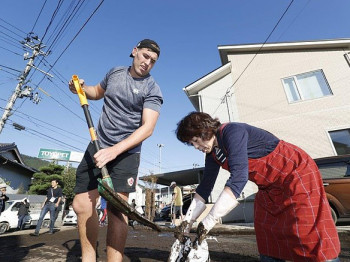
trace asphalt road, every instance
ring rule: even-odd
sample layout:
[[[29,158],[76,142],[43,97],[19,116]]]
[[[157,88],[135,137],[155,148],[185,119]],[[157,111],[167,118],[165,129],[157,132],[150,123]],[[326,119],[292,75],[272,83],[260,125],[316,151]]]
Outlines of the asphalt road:
[[[60,262],[67,261],[71,262],[80,261],[80,257],[81,253],[78,232],[75,227],[69,227],[63,226],[60,231],[52,235],[48,234],[46,229],[41,229],[41,235],[37,237],[29,236],[33,229],[14,232],[10,232],[0,236],[0,261],[11,262],[24,261],[29,262]],[[214,229],[217,240],[208,240],[211,262],[222,261],[244,261],[249,262],[258,261],[258,253],[255,238],[254,231],[248,228],[230,226]],[[137,225],[134,229],[130,228],[125,251],[125,256],[123,261],[142,262],[157,261],[167,261],[170,252],[170,248],[174,241],[173,233],[171,229],[164,227],[164,231],[160,233],[151,230]],[[350,225],[348,230],[339,230],[342,247],[340,258],[341,261],[350,261]],[[100,231],[98,245],[98,252],[97,261],[106,261],[106,248],[104,239],[106,235],[106,227],[102,227]]]

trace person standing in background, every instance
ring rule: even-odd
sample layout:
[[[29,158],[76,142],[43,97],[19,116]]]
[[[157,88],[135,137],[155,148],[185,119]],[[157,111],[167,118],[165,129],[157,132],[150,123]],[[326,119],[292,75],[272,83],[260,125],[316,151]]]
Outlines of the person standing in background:
[[[38,222],[36,227],[35,232],[30,234],[32,236],[39,236],[39,232],[44,218],[47,212],[50,212],[50,228],[49,233],[52,234],[54,233],[55,211],[60,203],[62,196],[62,190],[58,185],[58,181],[54,178],[51,182],[51,187],[47,190],[47,194],[44,202],[42,206],[42,208]]]
[[[6,196],[6,187],[7,187],[6,183],[1,183],[0,186],[0,216],[3,211],[4,211],[5,207],[5,202],[10,199]]]
[[[183,204],[182,193],[181,188],[177,186],[175,181],[173,181],[172,183],[171,181],[170,187],[174,189],[174,192],[172,200],[172,205],[173,209],[172,216],[172,223],[170,227],[174,228],[176,225],[176,215],[179,211],[180,219],[183,220],[183,213],[182,208]]]
[[[106,225],[107,213],[107,202],[101,195],[100,198],[100,209],[102,213],[101,220],[100,218],[99,225],[102,227]]]
[[[24,226],[25,218],[29,213],[29,209],[30,205],[26,198],[21,202],[20,201],[18,212],[17,214],[18,218],[18,224],[17,228],[18,230],[22,230]]]

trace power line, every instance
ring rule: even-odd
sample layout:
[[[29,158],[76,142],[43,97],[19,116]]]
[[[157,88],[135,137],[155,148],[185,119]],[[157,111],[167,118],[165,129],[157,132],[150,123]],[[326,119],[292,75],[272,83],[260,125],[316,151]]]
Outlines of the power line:
[[[293,4],[294,0],[291,0],[291,1],[274,27],[266,39],[256,53],[238,77],[231,86],[228,87],[225,93],[225,94],[221,100],[220,104],[218,106],[215,110],[213,114],[214,116],[217,111],[222,103],[224,103],[224,102],[228,95],[229,97],[229,93],[232,87],[234,87],[241,77],[245,72],[260,52],[264,46],[275,30],[287,12],[291,6]],[[237,91],[238,88],[237,87],[235,91]]]
[[[31,32],[33,32],[36,25],[38,21],[40,16],[41,16],[43,10],[47,2],[47,0],[45,0],[45,1],[42,6],[42,7],[36,19],[36,21],[35,21],[33,26]]]
[[[21,126],[23,129],[20,130],[25,131],[33,135],[37,136],[46,140],[57,144],[58,142],[60,146],[61,145],[65,145],[66,147],[74,149],[79,151],[83,151],[83,149],[79,148],[76,147],[66,143],[62,141],[47,135],[31,128],[26,127],[22,125]],[[14,121],[10,120],[8,121],[11,122],[14,124],[16,124]]]
[[[14,28],[19,31],[25,34],[27,34],[25,32],[13,25],[4,20],[5,19],[0,18],[0,20]]]
[[[21,56],[22,56],[22,55],[11,50],[0,46],[0,48],[10,52],[16,55]]]
[[[6,66],[0,64],[0,67],[3,67],[17,72],[21,73],[21,71],[10,67]]]

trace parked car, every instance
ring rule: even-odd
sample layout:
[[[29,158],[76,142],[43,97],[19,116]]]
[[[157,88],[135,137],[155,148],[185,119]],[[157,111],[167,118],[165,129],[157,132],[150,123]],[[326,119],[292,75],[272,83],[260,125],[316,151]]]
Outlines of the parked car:
[[[63,225],[76,225],[77,223],[77,216],[73,209],[70,209],[66,216],[64,217],[63,221]]]
[[[331,157],[315,159],[315,163],[316,162],[321,172],[326,193],[329,204],[330,204],[332,216],[335,223],[342,220],[350,220],[350,155],[343,155],[341,156]]]
[[[161,220],[170,221],[171,221],[171,206],[172,205],[168,204],[160,211],[160,215],[159,215]],[[183,215],[185,215],[195,194],[196,193],[193,193],[183,196]],[[176,217],[178,217],[180,216],[179,211],[178,211],[176,215]]]
[[[21,200],[10,200],[5,202],[5,210],[1,213],[0,218],[0,234],[2,234],[11,229],[16,229],[18,224],[18,215],[17,217],[18,209],[18,205],[23,199]],[[29,214],[25,217],[24,224],[24,229],[36,226],[40,215],[40,210],[35,210],[31,209],[33,210],[29,210]],[[47,213],[43,220],[42,227],[48,227],[50,220],[49,213]]]

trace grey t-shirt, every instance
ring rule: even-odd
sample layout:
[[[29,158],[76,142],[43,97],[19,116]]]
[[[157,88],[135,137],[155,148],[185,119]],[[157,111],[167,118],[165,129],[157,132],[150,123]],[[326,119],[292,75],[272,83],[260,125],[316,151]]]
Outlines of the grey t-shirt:
[[[129,67],[115,67],[110,70],[100,84],[103,89],[105,89],[104,100],[102,111],[97,130],[98,139],[102,148],[112,146],[116,144],[129,136],[138,128],[142,125],[142,112],[144,108],[147,108],[159,112],[163,101],[162,95],[159,87],[152,76],[148,75],[143,78],[133,78],[129,73]],[[141,148],[141,143],[134,148],[127,151],[132,153],[140,152]]]

